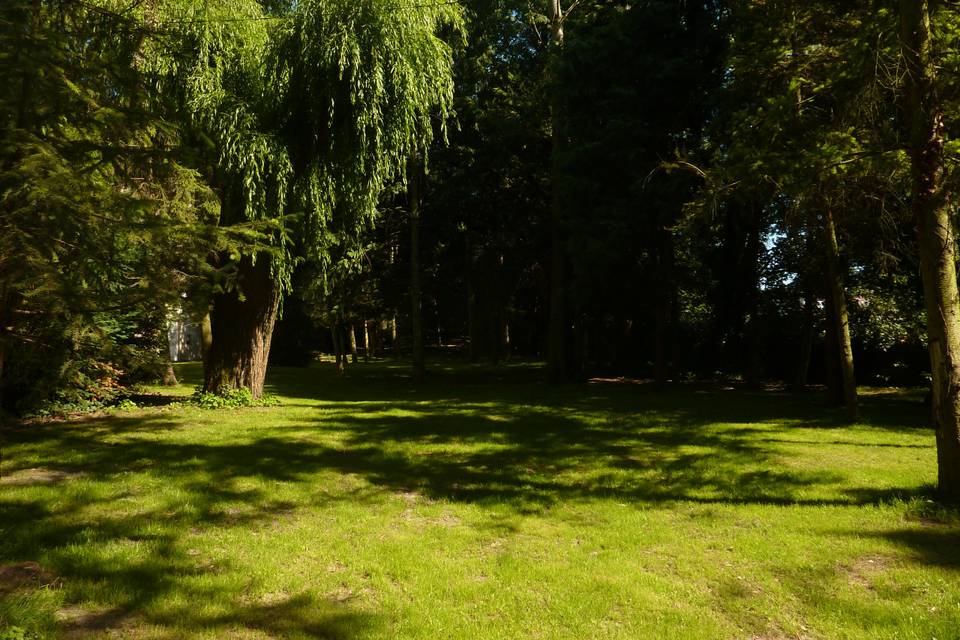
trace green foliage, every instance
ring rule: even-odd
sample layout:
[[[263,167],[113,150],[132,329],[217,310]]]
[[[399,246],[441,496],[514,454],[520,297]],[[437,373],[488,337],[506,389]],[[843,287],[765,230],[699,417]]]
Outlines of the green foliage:
[[[10,626],[0,630],[0,640],[37,640],[38,636],[19,626]]]
[[[380,192],[395,179],[403,178],[408,156],[427,146],[434,135],[433,118],[447,119],[452,98],[450,46],[436,33],[440,27],[456,28],[461,19],[455,3],[424,4],[409,0],[388,4],[377,1],[309,0],[278,16],[271,16],[254,0],[218,3],[215,8],[170,0],[154,8],[177,42],[172,52],[159,37],[141,64],[163,89],[180,96],[192,122],[211,143],[218,184],[225,196],[220,225],[233,225],[246,220],[274,220],[271,258],[274,274],[287,289],[297,260],[291,243],[296,242],[300,253],[324,266],[330,265],[332,248],[355,237],[373,221]],[[227,256],[236,263],[238,254]]]
[[[424,4],[414,0],[386,4],[377,0],[309,0],[299,3],[292,19],[280,32],[270,68],[280,122],[297,176],[297,206],[307,212],[304,241],[310,257],[327,264],[329,242],[352,238],[375,218],[380,194],[397,178],[404,178],[409,157],[427,148],[434,136],[434,117],[443,132],[453,99],[452,58],[451,48],[438,34],[439,27],[460,27],[460,9],[453,3]]]
[[[279,398],[266,394],[255,400],[248,388],[231,389],[222,394],[207,393],[198,388],[190,399],[191,403],[203,409],[216,410],[246,407],[269,407],[281,405]]]
[[[39,3],[17,0],[0,8],[3,83],[0,92],[0,321],[0,349],[5,367],[0,375],[4,405],[25,409],[49,401],[69,405],[108,402],[111,386],[157,375],[165,342],[165,317],[169,308],[183,304],[182,293],[195,294],[209,288],[209,282],[230,278],[227,271],[216,272],[206,258],[211,251],[234,250],[246,242],[256,242],[260,232],[250,227],[223,234],[215,227],[220,205],[199,171],[187,165],[183,130],[160,116],[158,100],[136,68],[142,42],[131,18],[84,3]]]

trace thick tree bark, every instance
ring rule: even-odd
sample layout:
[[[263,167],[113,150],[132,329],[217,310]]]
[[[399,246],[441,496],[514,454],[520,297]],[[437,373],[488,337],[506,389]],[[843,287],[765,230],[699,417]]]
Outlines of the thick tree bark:
[[[200,326],[201,336],[201,358],[205,368],[209,360],[210,352],[213,342],[213,336],[211,312],[209,308],[202,318]]]
[[[565,265],[566,257],[564,247],[562,205],[560,159],[564,145],[563,134],[563,114],[558,92],[555,88],[551,92],[550,105],[552,132],[552,155],[551,178],[552,199],[550,217],[550,275],[548,341],[548,377],[553,382],[561,382],[567,379],[567,355],[566,351],[567,331],[565,293]],[[547,73],[554,74],[559,54],[564,42],[563,15],[559,0],[549,0],[549,12],[553,52]]]
[[[9,284],[5,281],[0,286],[0,407],[2,407],[4,401],[5,377],[4,379],[6,358],[9,338],[7,334],[10,321],[8,317],[10,290]]]
[[[205,368],[204,391],[214,393],[220,393],[239,388],[248,388],[255,399],[262,396],[273,328],[277,317],[282,290],[270,271],[270,257],[261,254],[255,262],[248,257],[241,259],[238,269],[240,291],[229,291],[215,296],[211,316],[213,338]]]
[[[408,189],[410,216],[410,288],[411,310],[412,354],[412,369],[414,381],[419,383],[424,377],[426,372],[422,318],[422,302],[420,252],[420,227],[423,167],[422,160],[416,155],[409,163]]]
[[[828,303],[831,307],[830,319],[834,324],[832,334],[836,342],[836,354],[839,359],[841,377],[843,402],[848,420],[852,422],[858,419],[858,402],[856,384],[854,373],[854,362],[849,325],[849,318],[843,277],[840,264],[839,248],[834,217],[831,209],[827,207],[824,212],[823,232],[825,241],[827,274],[829,293]]]
[[[827,291],[825,299],[823,359],[824,369],[824,378],[826,389],[826,399],[829,405],[838,407],[843,405],[843,394],[842,375],[840,369],[840,357],[839,344],[840,340],[837,336],[838,323],[834,319],[834,306],[830,301],[829,287],[825,281],[824,286]]]
[[[906,98],[904,107],[907,120],[913,183],[913,212],[917,230],[927,323],[932,379],[932,411],[938,451],[938,491],[944,499],[960,502],[960,293],[957,286],[956,247],[951,217],[950,194],[945,175],[944,153],[945,139],[943,110],[936,91],[936,64],[931,51],[930,0],[901,0],[900,5],[902,55],[906,64]]]

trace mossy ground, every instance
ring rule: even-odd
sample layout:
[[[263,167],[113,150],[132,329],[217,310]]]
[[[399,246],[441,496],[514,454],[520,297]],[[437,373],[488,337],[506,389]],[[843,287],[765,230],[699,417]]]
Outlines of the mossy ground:
[[[532,364],[493,368],[435,364],[426,384],[414,389],[401,364],[354,365],[344,379],[335,377],[331,366],[273,370],[267,384],[282,406],[212,411],[186,406],[16,427],[5,430],[0,485],[0,629],[18,627],[37,637],[219,638],[823,638],[960,638],[960,520],[928,499],[935,476],[934,440],[920,396],[894,390],[869,392],[863,399],[863,422],[848,427],[814,395],[687,385],[669,389],[617,382],[550,388]],[[195,364],[177,370],[184,384],[170,392],[188,395],[199,374]]]

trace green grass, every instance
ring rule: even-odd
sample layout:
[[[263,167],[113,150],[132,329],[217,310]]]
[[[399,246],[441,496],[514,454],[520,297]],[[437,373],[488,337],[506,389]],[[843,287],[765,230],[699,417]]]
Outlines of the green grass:
[[[862,424],[847,427],[813,395],[690,387],[662,390],[646,385],[610,383],[554,388],[541,385],[535,366],[519,365],[496,369],[436,365],[426,385],[414,390],[401,366],[380,363],[354,366],[344,380],[334,377],[331,366],[273,371],[267,385],[284,403],[277,407],[213,411],[183,407],[22,426],[5,432],[0,490],[0,584],[0,626],[17,626],[39,637],[224,638],[823,638],[959,638],[960,634],[960,520],[926,499],[936,475],[934,441],[919,397],[889,390],[864,397]],[[189,394],[200,372],[189,364],[177,371],[186,384],[167,393]],[[12,564],[31,579],[12,580]]]

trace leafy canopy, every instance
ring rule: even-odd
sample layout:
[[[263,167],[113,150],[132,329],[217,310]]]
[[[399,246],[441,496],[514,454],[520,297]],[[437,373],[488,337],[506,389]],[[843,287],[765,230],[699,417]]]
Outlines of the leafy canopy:
[[[224,208],[220,223],[229,225],[241,220],[274,219],[288,227],[291,214],[297,214],[296,237],[305,256],[326,264],[332,246],[356,235],[374,219],[379,193],[392,181],[404,178],[407,158],[428,146],[434,135],[434,117],[442,127],[453,102],[452,52],[439,32],[459,33],[462,19],[459,6],[449,2],[423,3],[416,0],[307,0],[278,15],[270,13],[254,0],[237,0],[199,7],[193,1],[169,0],[143,9],[147,23],[151,12],[161,15],[160,28],[173,34],[175,46],[158,37],[144,63],[157,78],[158,86],[180,92],[189,117],[213,149]],[[289,286],[293,263],[289,249],[289,230],[281,228],[275,236],[282,250],[273,270],[284,285]]]

